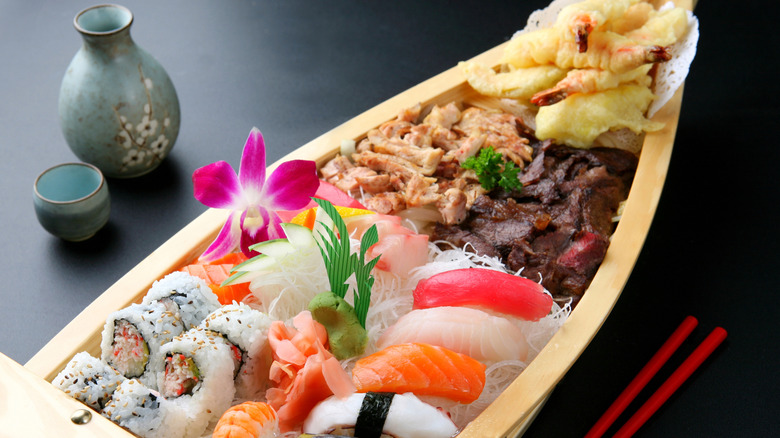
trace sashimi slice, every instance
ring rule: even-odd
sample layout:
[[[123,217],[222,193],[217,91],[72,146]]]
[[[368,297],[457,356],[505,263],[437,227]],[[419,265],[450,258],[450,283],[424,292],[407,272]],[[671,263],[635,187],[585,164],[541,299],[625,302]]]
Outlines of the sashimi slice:
[[[411,269],[424,265],[428,260],[428,236],[424,234],[419,234],[401,225],[401,218],[393,215],[377,214],[370,215],[359,215],[345,218],[345,223],[350,234],[354,238],[360,238],[371,225],[376,225],[379,239],[377,243],[368,249],[366,256],[367,260],[381,256],[376,266],[377,269],[393,273],[397,275],[406,276]]]
[[[358,392],[388,392],[403,393],[410,392],[419,396],[423,395],[443,397],[462,403],[471,403],[479,397],[485,385],[485,365],[473,358],[441,347],[423,343],[407,343],[391,346],[358,360],[353,369],[353,381]]]
[[[195,263],[200,264],[207,264],[216,265],[227,264],[236,265],[241,263],[247,260],[249,258],[241,252],[231,252],[220,258],[209,262],[199,260]]]
[[[528,343],[520,328],[505,318],[491,315],[481,310],[465,307],[436,307],[427,309],[416,309],[401,317],[394,325],[390,326],[378,340],[377,345],[380,349],[393,345],[407,343],[425,343],[440,346],[484,362],[496,362],[504,360],[526,360],[528,352]]]
[[[553,302],[551,295],[546,294],[542,285],[523,277],[485,268],[467,268],[442,272],[419,282],[414,291],[414,308],[427,308],[443,306],[479,306],[501,313],[509,314],[525,320],[536,321],[550,314]]]
[[[235,284],[221,287],[221,283],[230,276],[230,272],[234,265],[225,263],[221,264],[205,263],[197,263],[185,266],[180,270],[194,276],[203,279],[215,294],[222,305],[232,304],[234,302],[244,302],[251,294],[248,283],[240,284]]]

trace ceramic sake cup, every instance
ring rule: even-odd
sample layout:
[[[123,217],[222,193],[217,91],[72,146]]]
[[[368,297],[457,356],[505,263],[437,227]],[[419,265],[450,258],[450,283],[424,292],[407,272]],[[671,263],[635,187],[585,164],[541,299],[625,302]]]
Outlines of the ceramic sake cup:
[[[34,207],[39,223],[50,233],[68,241],[82,241],[91,237],[107,223],[110,215],[110,198],[107,184],[101,171],[95,166],[85,163],[65,163],[51,167],[40,174],[36,179],[34,185]]]

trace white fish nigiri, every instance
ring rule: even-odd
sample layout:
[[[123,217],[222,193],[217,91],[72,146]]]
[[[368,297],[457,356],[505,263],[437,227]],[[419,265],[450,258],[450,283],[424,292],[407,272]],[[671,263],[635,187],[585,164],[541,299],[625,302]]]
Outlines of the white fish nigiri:
[[[448,438],[453,436],[459,431],[447,414],[433,406],[423,402],[413,394],[371,393],[383,396],[390,395],[389,407],[381,413],[376,407],[366,410],[365,402],[373,397],[365,393],[355,393],[346,398],[330,397],[321,402],[314,407],[303,424],[303,433],[313,434],[343,433],[347,430],[356,429],[361,416],[366,415],[362,423],[370,428],[379,428],[385,437],[385,434],[396,437],[417,438]]]
[[[526,360],[528,352],[528,344],[520,328],[506,318],[495,316],[481,310],[467,307],[434,307],[425,309],[416,309],[403,316],[383,333],[376,344],[379,349],[398,344],[415,342],[436,345],[467,355],[479,361],[494,362],[505,360]]]

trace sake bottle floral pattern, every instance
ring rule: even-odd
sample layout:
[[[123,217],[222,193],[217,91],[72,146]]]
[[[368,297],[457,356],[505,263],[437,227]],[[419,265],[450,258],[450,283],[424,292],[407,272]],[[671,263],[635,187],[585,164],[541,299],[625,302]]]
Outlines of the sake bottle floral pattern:
[[[66,72],[60,89],[59,104],[60,123],[66,140],[73,152],[82,160],[97,165],[108,177],[123,178],[136,177],[152,171],[167,157],[178,135],[180,119],[179,102],[171,80],[161,65],[131,39],[129,31],[134,16],[128,9],[117,5],[102,5],[86,9],[77,15],[73,23],[83,39],[83,46],[75,55]]]
[[[160,162],[167,154],[171,142],[166,132],[171,126],[171,118],[166,114],[162,115],[162,119],[158,120],[154,110],[151,95],[154,88],[154,84],[151,78],[144,77],[141,67],[139,65],[139,72],[144,88],[147,101],[143,106],[143,114],[140,120],[134,125],[128,117],[122,114],[122,105],[113,108],[117,118],[119,128],[116,141],[127,151],[122,158],[123,170],[140,166],[150,167]]]

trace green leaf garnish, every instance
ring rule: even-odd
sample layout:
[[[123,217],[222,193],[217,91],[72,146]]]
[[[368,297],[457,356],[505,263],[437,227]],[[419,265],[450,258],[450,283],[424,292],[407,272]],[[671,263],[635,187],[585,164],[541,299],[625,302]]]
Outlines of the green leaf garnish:
[[[518,178],[519,170],[512,161],[505,161],[502,155],[494,150],[492,146],[487,148],[481,149],[477,155],[467,158],[461,167],[468,169],[474,170],[482,187],[489,191],[499,186],[508,191],[522,188],[522,184]]]
[[[348,289],[347,281],[354,272],[357,287],[354,293],[354,304],[355,312],[361,325],[365,328],[366,318],[370,301],[371,291],[374,281],[371,271],[378,261],[379,256],[366,263],[365,256],[366,251],[373,245],[378,242],[378,232],[374,224],[362,236],[359,255],[350,252],[350,240],[345,223],[335,208],[329,201],[313,198],[323,212],[333,221],[338,235],[328,226],[318,228],[320,236],[318,244],[326,266],[331,292],[340,297],[344,298]]]

